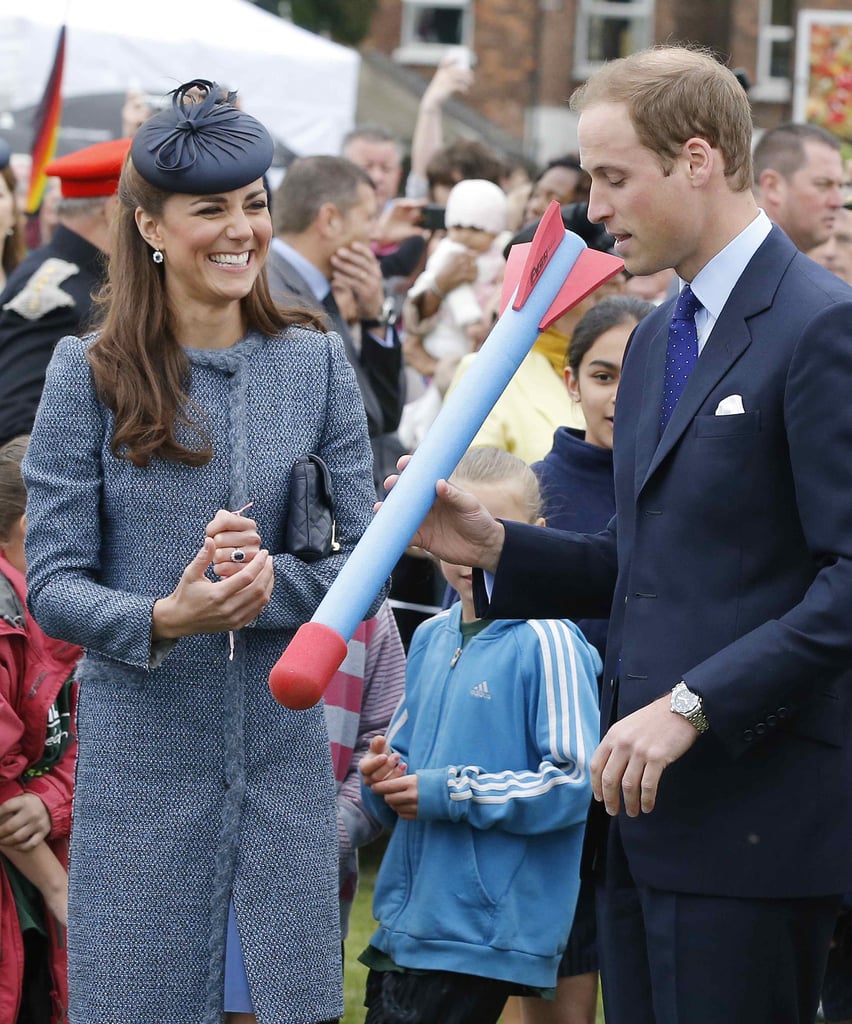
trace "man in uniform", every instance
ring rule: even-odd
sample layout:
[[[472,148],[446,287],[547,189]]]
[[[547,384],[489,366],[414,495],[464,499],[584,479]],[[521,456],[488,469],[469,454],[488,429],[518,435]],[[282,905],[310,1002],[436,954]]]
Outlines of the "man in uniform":
[[[92,310],[92,297],[103,282],[109,245],[109,232],[121,168],[131,140],[123,139],[99,143],[52,161],[46,169],[48,175],[60,178],[59,224],[50,242],[33,251],[10,276],[0,298],[0,445],[18,434],[30,433],[43,386],[46,369],[57,341],[65,335],[78,335],[86,330]]]

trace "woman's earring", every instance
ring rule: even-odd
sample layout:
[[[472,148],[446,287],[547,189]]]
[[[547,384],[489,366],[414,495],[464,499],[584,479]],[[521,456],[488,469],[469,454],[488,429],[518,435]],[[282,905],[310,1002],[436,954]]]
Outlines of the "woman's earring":
[[[152,258],[154,263],[158,265],[164,263],[164,257],[162,253],[159,249],[154,249],[152,253]]]

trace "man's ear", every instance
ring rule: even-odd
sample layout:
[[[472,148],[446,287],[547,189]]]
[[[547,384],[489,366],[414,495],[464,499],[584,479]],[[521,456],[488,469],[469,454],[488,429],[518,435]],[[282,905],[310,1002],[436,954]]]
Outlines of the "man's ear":
[[[338,235],[342,219],[340,212],[336,205],[331,202],[325,202],[320,206],[315,223],[323,238],[332,239]]]
[[[776,205],[782,200],[782,192],[786,182],[783,176],[776,169],[766,168],[760,175],[758,182],[761,197]]]
[[[154,249],[159,249],[163,248],[163,241],[159,227],[159,223],[155,218],[138,206],[134,215],[138,230],[147,243]]]
[[[695,136],[687,140],[683,147],[683,157],[686,162],[690,179],[693,185],[702,186],[708,181],[716,161],[721,159],[721,154],[714,150],[705,139]]]

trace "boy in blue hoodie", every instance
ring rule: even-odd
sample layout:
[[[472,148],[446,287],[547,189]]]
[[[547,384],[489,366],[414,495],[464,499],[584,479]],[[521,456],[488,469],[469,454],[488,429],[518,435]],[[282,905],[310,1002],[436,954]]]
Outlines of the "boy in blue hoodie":
[[[588,764],[597,742],[599,656],[571,621],[480,620],[474,614],[471,569],[442,563],[442,571],[460,596],[459,604],[418,626],[409,651],[405,695],[384,736],[376,737],[361,764],[365,804],[393,830],[377,879],[373,910],[379,926],[361,960],[369,966],[366,1024],[494,1024],[510,994],[551,994],[576,905],[584,824],[591,794]],[[465,454],[454,475],[499,518],[541,523],[538,483],[523,461],[498,449],[478,448]]]

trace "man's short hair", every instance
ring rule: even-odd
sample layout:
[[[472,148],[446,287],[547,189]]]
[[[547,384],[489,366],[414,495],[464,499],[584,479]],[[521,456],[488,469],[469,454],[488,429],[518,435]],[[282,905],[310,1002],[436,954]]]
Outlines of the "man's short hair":
[[[723,154],[726,175],[734,191],[744,191],[752,186],[751,136],[752,132],[751,108],[746,94],[733,72],[718,62],[707,49],[696,47],[662,46],[645,50],[607,63],[573,93],[570,102],[571,109],[579,112],[599,102],[624,103],[640,143],[656,154],[666,174],[670,172],[685,142],[691,137],[701,137]]]
[[[791,123],[790,121],[766,132],[755,146],[753,156],[755,184],[759,183],[760,176],[766,170],[774,170],[787,181],[808,162],[804,144],[809,141],[840,151],[841,147],[840,140],[819,125]]]
[[[73,220],[93,215],[99,212],[105,207],[108,197],[102,196],[92,196],[90,197],[59,197],[56,208],[56,216],[64,220]]]
[[[345,155],[348,147],[352,142],[361,141],[376,144],[389,143],[393,144],[401,160],[402,156],[402,144],[394,133],[380,124],[376,123],[367,123],[357,126],[344,136],[341,146],[341,152]]]
[[[276,191],[274,205],[274,228],[276,233],[291,234],[300,234],[307,230],[316,219],[322,206],[326,203],[333,203],[341,213],[345,214],[358,203],[359,185],[367,185],[371,190],[375,188],[368,174],[351,161],[343,157],[329,156],[310,156],[296,159],[289,167],[283,180]]]

